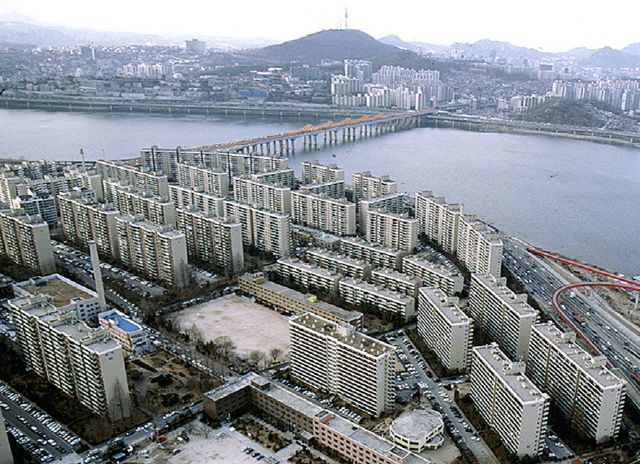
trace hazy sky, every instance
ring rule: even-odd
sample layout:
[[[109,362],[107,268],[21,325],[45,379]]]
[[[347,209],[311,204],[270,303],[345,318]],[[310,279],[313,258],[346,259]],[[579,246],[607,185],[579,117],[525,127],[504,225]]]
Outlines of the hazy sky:
[[[310,2],[298,0],[186,0],[172,2],[141,0],[113,0],[98,2],[83,0],[0,0],[0,14],[17,12],[39,20],[61,25],[80,26],[94,29],[151,33],[177,33],[225,36],[259,36],[282,40],[291,40],[317,31],[344,26],[344,12],[348,7],[348,28],[359,29],[377,38],[394,33],[406,41],[420,41],[438,44],[450,44],[454,42],[472,42],[485,38],[548,51],[563,51],[580,46],[595,48],[609,46],[618,49],[640,40],[640,0],[610,0],[604,3],[593,0],[458,0],[440,1],[416,0],[407,2],[351,0],[329,0]]]

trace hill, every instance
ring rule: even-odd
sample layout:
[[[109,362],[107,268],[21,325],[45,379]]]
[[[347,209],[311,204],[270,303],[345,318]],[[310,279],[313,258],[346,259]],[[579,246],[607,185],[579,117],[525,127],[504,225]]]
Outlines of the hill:
[[[603,47],[587,57],[579,60],[579,64],[583,66],[595,67],[611,69],[628,68],[640,67],[640,57],[620,50],[615,50],[610,47]]]
[[[546,103],[520,116],[523,120],[541,123],[588,127],[603,127],[604,121],[594,115],[590,108],[591,105],[586,104],[583,102],[564,100],[556,100]]]

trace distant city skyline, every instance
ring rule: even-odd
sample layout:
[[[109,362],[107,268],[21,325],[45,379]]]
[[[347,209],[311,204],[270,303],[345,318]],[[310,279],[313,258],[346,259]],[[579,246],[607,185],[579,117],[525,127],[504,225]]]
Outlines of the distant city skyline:
[[[283,41],[292,40],[318,31],[345,27],[345,10],[348,9],[348,28],[360,30],[377,38],[393,34],[408,42],[416,41],[450,46],[454,42],[472,43],[484,38],[549,52],[567,51],[575,47],[600,48],[608,46],[618,50],[640,40],[636,22],[640,12],[640,3],[617,0],[609,1],[605,8],[590,8],[581,1],[573,0],[559,2],[544,0],[528,5],[505,0],[437,2],[411,2],[405,5],[391,4],[386,9],[361,0],[327,0],[319,7],[310,8],[292,0],[277,0],[247,4],[243,2],[204,2],[189,0],[165,7],[145,1],[112,0],[102,8],[76,0],[61,0],[54,2],[39,0],[0,0],[0,15],[16,12],[38,21],[63,26],[119,32],[134,32],[152,34],[185,34],[230,37],[263,37]]]

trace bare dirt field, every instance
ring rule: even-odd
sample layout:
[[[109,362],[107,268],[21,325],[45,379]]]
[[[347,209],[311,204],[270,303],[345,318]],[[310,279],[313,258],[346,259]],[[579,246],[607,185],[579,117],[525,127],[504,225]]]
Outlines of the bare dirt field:
[[[231,294],[184,310],[177,314],[177,321],[183,331],[189,331],[195,324],[205,341],[210,341],[220,336],[229,336],[236,345],[238,354],[246,355],[255,350],[268,354],[271,349],[276,348],[282,350],[283,356],[287,356],[290,346],[288,318],[278,313],[246,298]]]

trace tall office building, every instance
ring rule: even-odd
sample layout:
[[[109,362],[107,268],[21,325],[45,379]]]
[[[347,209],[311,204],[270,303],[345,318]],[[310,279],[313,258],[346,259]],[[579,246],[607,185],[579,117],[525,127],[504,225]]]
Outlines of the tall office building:
[[[304,194],[297,191],[291,192],[292,206],[292,220],[296,224],[317,229],[340,236],[356,235],[356,208],[355,204],[348,202],[345,198],[338,199],[312,194]]]
[[[356,331],[351,325],[338,325],[326,319],[310,314],[305,314],[290,320],[291,342],[291,370],[293,378],[315,388],[335,394],[356,408],[370,415],[377,416],[394,408],[394,395],[395,352],[393,347]]]
[[[53,273],[55,269],[55,264],[48,224],[38,216],[25,216],[22,211],[13,211],[6,209],[0,210],[0,253],[6,256],[14,263],[31,268],[44,275]]]
[[[22,357],[28,367],[68,395],[77,397],[82,404],[97,414],[108,417],[113,421],[128,417],[132,414],[123,355],[121,346],[110,338],[106,330],[89,328],[84,322],[78,321],[74,311],[61,311],[41,297],[11,299],[8,304],[12,317]]]
[[[438,244],[445,253],[452,253],[456,252],[458,243],[459,223],[463,208],[462,205],[454,204],[446,204],[444,197],[434,197],[431,191],[416,192],[415,207],[415,213],[418,220],[419,233],[425,234],[428,239]]]
[[[543,391],[549,394],[555,405],[573,422],[574,427],[598,443],[617,436],[621,426],[626,393],[626,383],[608,369],[606,357],[593,357],[576,343],[576,334],[572,332],[563,332],[551,322],[533,325],[527,364],[527,372],[532,381]]]
[[[179,210],[177,212],[177,227],[186,237],[188,256],[197,262],[209,263],[228,270],[234,274],[243,270],[244,264],[244,256],[242,238],[242,225],[232,218],[220,218],[210,213],[208,214],[195,210]]]
[[[512,362],[493,344],[485,346],[473,348],[471,373],[470,377],[471,389],[471,398],[481,416],[493,430],[497,433],[507,449],[519,457],[530,456],[534,457],[541,453],[546,432],[549,403],[549,397],[538,389],[524,374],[525,365],[521,362],[517,363]]]
[[[517,295],[506,287],[506,279],[488,275],[472,274],[469,298],[469,312],[477,326],[484,330],[493,341],[497,342],[500,347],[510,358],[518,361],[525,360],[528,352],[531,334],[531,327],[538,321],[538,312],[527,303],[527,294]]]
[[[357,205],[361,199],[375,198],[381,196],[397,192],[397,182],[390,179],[387,175],[378,177],[372,176],[370,171],[364,171],[366,172],[354,173],[352,176],[353,192],[354,196],[353,200]]]
[[[186,238],[184,234],[173,229],[169,226],[160,226],[144,221],[142,216],[117,216],[116,220],[120,259],[124,265],[154,280],[159,281],[170,287],[184,287],[188,284],[187,253]]]
[[[475,215],[465,215],[460,219],[459,226],[457,256],[459,260],[471,273],[489,274],[500,278],[501,272],[503,249],[503,244],[496,233],[489,232],[487,225],[481,222],[477,221]]]
[[[413,218],[409,218],[407,214],[398,215],[400,214],[389,213],[379,210],[367,211],[366,228],[366,240],[371,243],[376,243],[389,248],[401,250],[411,254],[417,245],[417,220]]]
[[[433,351],[444,368],[450,371],[465,371],[470,367],[473,332],[473,321],[459,308],[459,301],[457,297],[449,297],[442,290],[424,287],[419,289],[417,308],[417,321],[418,333],[428,347]]]

